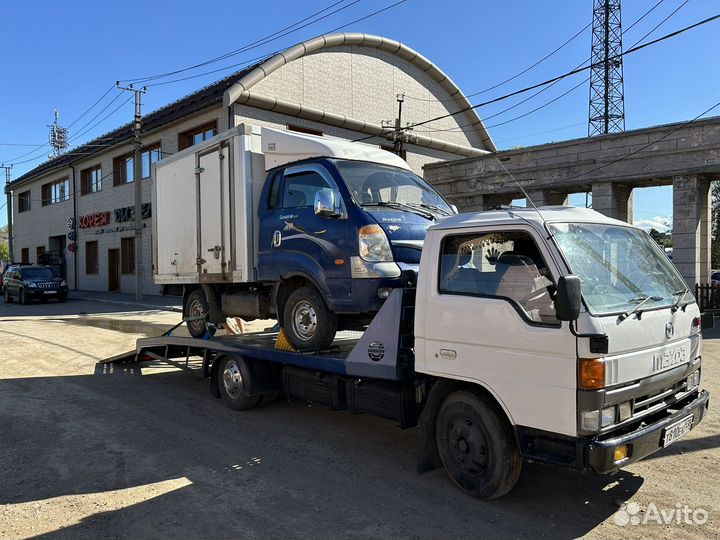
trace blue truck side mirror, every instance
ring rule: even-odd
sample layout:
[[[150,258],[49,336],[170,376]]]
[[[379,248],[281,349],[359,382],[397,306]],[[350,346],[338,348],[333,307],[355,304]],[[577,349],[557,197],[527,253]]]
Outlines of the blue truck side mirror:
[[[328,189],[323,189],[316,192],[314,203],[314,213],[318,216],[336,218],[341,216],[340,205],[340,199],[339,195],[336,191]]]

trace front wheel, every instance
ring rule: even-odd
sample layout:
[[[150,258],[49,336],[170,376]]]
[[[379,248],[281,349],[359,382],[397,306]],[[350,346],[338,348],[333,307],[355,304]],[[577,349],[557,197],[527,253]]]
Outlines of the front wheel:
[[[203,289],[195,289],[188,295],[185,311],[186,317],[207,317],[209,310],[209,306]],[[202,318],[186,322],[187,327],[189,332],[193,338],[204,338],[207,332],[206,318]]]
[[[436,427],[436,437],[437,447],[443,464],[449,476],[460,489],[477,498],[490,499],[499,497],[510,491],[517,481],[521,470],[521,458],[511,426],[503,413],[495,403],[484,397],[469,391],[457,391],[447,397],[439,410]]]
[[[284,328],[289,341],[297,350],[316,351],[327,347],[333,342],[337,329],[337,315],[330,310],[320,292],[313,287],[300,287],[291,293],[284,306],[283,315]]]
[[[19,300],[20,304],[25,305],[29,303],[29,301],[27,297],[24,289],[20,289],[19,298]]]
[[[3,291],[3,295],[4,301],[6,304],[12,303],[13,299],[11,295],[10,295],[7,287],[4,287]]]

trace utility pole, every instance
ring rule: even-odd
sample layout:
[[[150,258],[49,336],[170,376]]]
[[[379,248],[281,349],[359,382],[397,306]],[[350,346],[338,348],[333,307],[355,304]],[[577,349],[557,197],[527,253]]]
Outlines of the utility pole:
[[[392,126],[394,130],[387,137],[393,141],[393,152],[404,159],[404,143],[407,137],[405,131],[411,129],[408,124],[404,129],[402,126],[402,111],[404,100],[404,94],[397,94],[396,99],[398,106],[398,113],[394,123],[391,121],[384,121],[380,124],[388,128]]]
[[[12,192],[10,188],[12,165],[6,166],[3,164],[0,165],[0,169],[4,169],[6,178],[5,189],[5,193],[7,197],[7,203],[6,201],[7,211],[8,240],[9,256],[9,262],[14,262],[13,251],[13,235],[12,220],[13,216],[12,203]]]
[[[135,202],[134,206],[135,230],[135,242],[134,240],[135,256],[136,300],[143,300],[143,276],[142,253],[142,145],[141,137],[142,121],[142,108],[141,95],[146,92],[146,87],[139,89],[135,89],[131,83],[128,87],[122,87],[116,82],[117,89],[134,92],[135,98],[135,111],[133,125],[133,175]]]
[[[624,101],[624,90],[622,50],[621,0],[594,0],[592,30],[590,91],[588,136],[598,135],[625,131]]]

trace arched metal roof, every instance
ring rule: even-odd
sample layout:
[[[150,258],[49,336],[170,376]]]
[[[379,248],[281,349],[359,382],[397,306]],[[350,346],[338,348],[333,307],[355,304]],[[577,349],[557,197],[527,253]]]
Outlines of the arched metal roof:
[[[453,99],[459,109],[470,107],[470,103],[458,87],[442,70],[421,54],[400,42],[384,37],[360,33],[335,33],[321,36],[305,41],[276,54],[244,75],[223,93],[223,103],[227,108],[235,102],[244,103],[250,99],[249,90],[271,74],[290,62],[319,51],[335,47],[350,46],[364,47],[386,51],[404,60],[427,74],[443,88],[447,91],[449,98]],[[486,150],[495,151],[495,147],[481,120],[473,108],[462,113],[468,120],[467,124],[472,124]]]

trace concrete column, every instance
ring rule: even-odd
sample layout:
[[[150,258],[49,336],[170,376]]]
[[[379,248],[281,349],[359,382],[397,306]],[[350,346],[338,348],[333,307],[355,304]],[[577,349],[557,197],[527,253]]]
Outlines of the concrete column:
[[[597,211],[609,217],[631,223],[633,222],[633,196],[632,187],[610,182],[599,182],[592,184],[592,208]]]
[[[568,205],[568,194],[548,189],[537,189],[535,190],[526,190],[528,196],[537,207],[546,206]],[[526,206],[532,206],[528,202]]]
[[[697,175],[673,176],[673,261],[693,292],[696,283],[707,283],[710,270],[711,220],[710,181]]]

